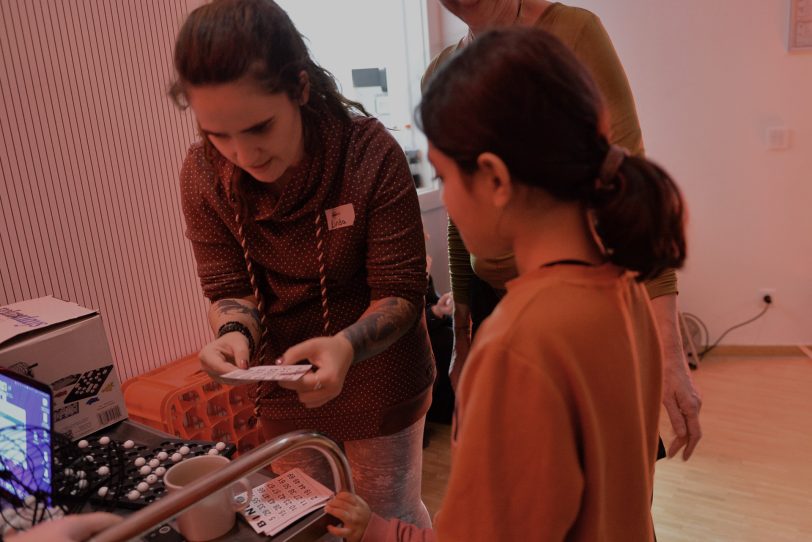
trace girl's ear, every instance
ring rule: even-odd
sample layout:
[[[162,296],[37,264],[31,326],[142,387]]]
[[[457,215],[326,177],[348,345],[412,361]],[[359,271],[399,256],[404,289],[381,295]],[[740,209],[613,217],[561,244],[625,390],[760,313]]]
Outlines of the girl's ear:
[[[507,206],[514,193],[514,189],[509,170],[503,160],[496,154],[489,152],[484,152],[477,157],[477,162],[479,173],[486,184],[485,185],[494,206],[501,208]]]
[[[302,70],[299,75],[300,87],[299,105],[302,106],[306,104],[309,100],[310,84],[309,77],[306,71]]]

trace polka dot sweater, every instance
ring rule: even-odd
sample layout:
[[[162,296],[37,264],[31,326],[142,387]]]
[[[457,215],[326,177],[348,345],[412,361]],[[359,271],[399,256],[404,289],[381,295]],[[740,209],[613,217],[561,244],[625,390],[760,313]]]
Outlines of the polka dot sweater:
[[[351,121],[322,120],[319,131],[323,150],[308,155],[298,164],[277,199],[265,184],[243,175],[242,188],[247,200],[247,217],[243,226],[248,250],[266,306],[266,364],[296,343],[324,334],[315,216],[321,213],[325,223],[339,226],[323,230],[323,253],[331,335],[355,323],[373,300],[394,296],[411,301],[422,313],[427,283],[422,223],[417,195],[404,154],[393,138],[375,118],[356,118]],[[320,408],[305,409],[294,392],[274,386],[257,398],[258,410],[264,424],[278,434],[297,429],[319,430],[340,441],[371,438],[401,431],[424,415],[429,405],[434,366],[424,318],[420,319],[395,343],[384,352],[350,367],[341,395]],[[229,185],[235,166],[223,158],[206,159],[202,143],[190,147],[181,172],[181,191],[187,238],[191,241],[203,292],[211,300],[249,296],[253,294],[239,237],[235,208],[229,197]],[[343,209],[336,220],[336,207]]]

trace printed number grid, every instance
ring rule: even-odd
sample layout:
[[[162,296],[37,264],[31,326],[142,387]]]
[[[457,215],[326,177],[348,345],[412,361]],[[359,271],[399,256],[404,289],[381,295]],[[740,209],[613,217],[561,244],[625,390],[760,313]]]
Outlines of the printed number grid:
[[[302,470],[297,468],[254,488],[249,503],[246,492],[237,496],[237,502],[248,502],[241,514],[257,533],[273,536],[303,516],[322,506],[333,496],[333,492],[307,475]]]

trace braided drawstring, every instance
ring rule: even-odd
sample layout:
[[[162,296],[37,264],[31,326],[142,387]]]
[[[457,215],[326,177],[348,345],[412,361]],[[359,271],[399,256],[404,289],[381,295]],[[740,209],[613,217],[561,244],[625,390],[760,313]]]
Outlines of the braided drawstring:
[[[249,366],[261,365],[266,358],[265,354],[267,350],[269,342],[268,333],[269,326],[267,320],[265,300],[259,288],[253,263],[248,251],[246,238],[244,230],[244,225],[240,213],[238,204],[235,216],[238,227],[237,231],[240,244],[243,250],[243,254],[247,269],[251,286],[257,303],[257,308],[259,315],[261,327],[261,333],[258,347],[253,358],[249,360]],[[254,401],[271,391],[272,382],[259,382],[250,391],[249,395]],[[259,405],[257,404],[255,408],[255,416],[259,416]]]
[[[324,259],[324,240],[322,218],[322,213],[317,211],[315,220],[317,245],[317,256],[319,267],[319,277],[321,298],[323,325],[323,336],[330,336],[330,325],[329,310],[327,298],[327,292],[326,275]]]
[[[266,304],[259,288],[253,263],[249,255],[243,224],[239,211],[235,214],[238,226],[238,235],[240,244],[243,250],[243,254],[247,269],[251,286],[257,303],[257,308],[259,315],[261,327],[261,334],[259,346],[253,358],[249,362],[249,366],[260,365],[265,358],[265,354],[268,344],[267,335],[268,325],[266,311]]]

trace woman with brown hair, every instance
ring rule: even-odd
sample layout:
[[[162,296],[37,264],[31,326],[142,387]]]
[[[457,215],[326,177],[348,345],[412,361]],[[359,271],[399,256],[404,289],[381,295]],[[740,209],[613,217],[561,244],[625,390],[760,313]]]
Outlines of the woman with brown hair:
[[[296,382],[263,383],[254,389],[257,411],[266,439],[297,429],[313,429],[340,441],[350,462],[357,492],[389,514],[426,526],[431,524],[420,496],[423,423],[430,400],[434,369],[422,310],[426,290],[425,251],[418,200],[404,153],[382,125],[338,92],[333,77],[311,59],[302,38],[284,11],[271,0],[218,0],[194,10],[183,25],[174,48],[177,79],[170,93],[178,104],[193,110],[203,140],[190,148],[180,176],[183,210],[204,294],[210,300],[209,321],[217,338],[200,351],[201,366],[214,377],[250,365],[309,361],[315,369]],[[331,478],[326,463],[314,452],[284,457],[273,469],[284,472],[297,465],[325,483]]]
[[[668,268],[681,268],[685,258],[683,202],[677,186],[662,168],[609,143],[601,95],[588,72],[565,45],[544,30],[514,27],[486,32],[452,57],[431,80],[419,109],[419,121],[429,141],[429,156],[443,185],[443,201],[470,251],[486,258],[513,251],[519,276],[508,283],[506,295],[479,330],[458,387],[449,484],[432,532],[391,520],[350,493],[340,493],[325,509],[345,524],[330,531],[352,542],[388,540],[493,541],[651,541],[654,535],[650,511],[662,382],[662,351],[652,307],[642,282]]]

